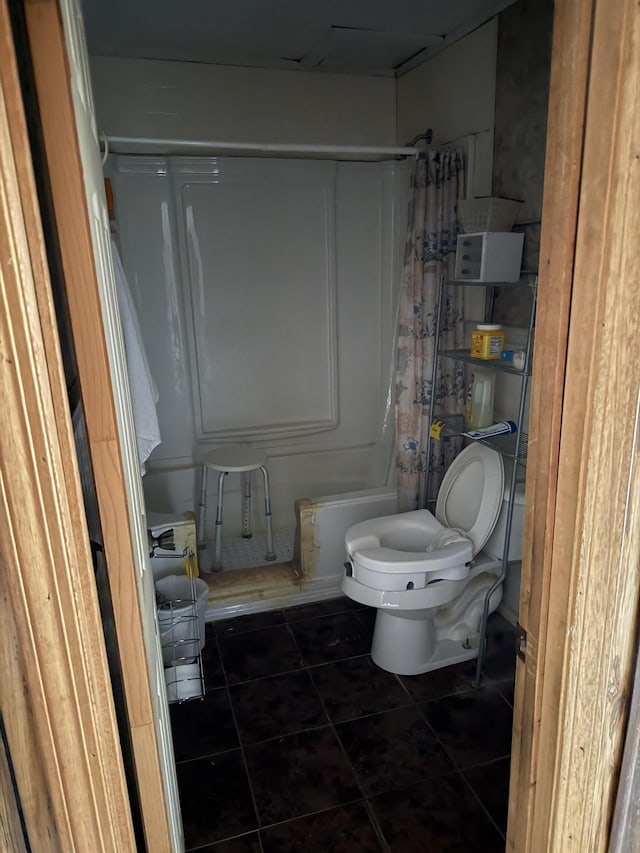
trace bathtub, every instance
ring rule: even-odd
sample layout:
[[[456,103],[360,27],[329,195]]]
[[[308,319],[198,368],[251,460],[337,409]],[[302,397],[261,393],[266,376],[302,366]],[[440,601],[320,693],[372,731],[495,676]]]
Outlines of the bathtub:
[[[347,529],[357,522],[397,512],[397,491],[395,487],[383,486],[321,497],[301,498],[295,501],[296,524],[293,560],[289,562],[238,571],[203,574],[211,589],[205,618],[209,621],[319,601],[340,595],[345,560],[344,537]]]

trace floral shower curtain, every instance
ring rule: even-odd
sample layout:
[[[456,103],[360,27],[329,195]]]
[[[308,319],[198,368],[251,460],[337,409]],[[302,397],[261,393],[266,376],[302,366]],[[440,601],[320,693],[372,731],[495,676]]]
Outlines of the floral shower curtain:
[[[417,158],[412,178],[407,239],[400,297],[396,383],[396,464],[398,472],[399,510],[403,511],[424,507],[427,492],[430,499],[435,497],[444,472],[461,447],[460,438],[431,442],[431,461],[427,466],[426,453],[429,407],[432,393],[436,393],[436,414],[464,414],[464,365],[453,360],[441,359],[434,390],[432,381],[438,289],[441,277],[453,278],[457,230],[456,202],[464,195],[464,169],[462,153],[457,150],[421,153]],[[463,288],[447,288],[441,320],[441,349],[455,349],[464,347],[464,323]]]

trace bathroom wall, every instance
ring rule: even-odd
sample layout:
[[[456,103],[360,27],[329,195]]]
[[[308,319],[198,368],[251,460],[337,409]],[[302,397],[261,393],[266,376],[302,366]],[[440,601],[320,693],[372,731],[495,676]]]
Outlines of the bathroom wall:
[[[403,144],[428,128],[432,128],[434,145],[445,144],[471,134],[476,135],[476,154],[472,187],[474,196],[489,195],[491,189],[497,32],[497,18],[494,18],[461,40],[400,78],[397,87],[398,143]]]
[[[553,0],[519,0],[499,15],[493,178],[493,195],[523,200],[514,231],[524,231],[525,237],[523,269],[538,270],[542,205],[553,13]],[[497,296],[494,311],[494,319],[505,324],[520,326],[526,325],[530,303],[516,290],[504,290]]]
[[[388,466],[374,450],[382,433],[384,385],[389,381],[393,333],[392,278],[400,270],[408,178],[405,165],[317,163],[319,169],[334,171],[313,198],[332,192],[325,211],[335,219],[329,254],[317,246],[321,219],[305,214],[302,188],[297,233],[292,235],[287,252],[297,260],[289,275],[264,281],[247,307],[247,321],[232,352],[224,327],[208,338],[198,329],[198,341],[212,350],[206,355],[194,345],[193,303],[185,288],[194,260],[191,244],[176,216],[206,200],[182,202],[190,190],[180,186],[176,202],[169,168],[151,158],[129,158],[122,170],[110,156],[107,168],[113,176],[120,245],[161,387],[159,410],[163,442],[151,459],[144,486],[150,511],[192,510],[197,499],[199,472],[192,467],[218,439],[234,441],[235,418],[248,429],[236,439],[268,444],[275,527],[293,525],[294,500],[384,482]],[[242,68],[93,56],[91,70],[99,125],[104,134],[242,142],[395,145],[396,88],[394,79]],[[251,217],[236,255],[248,278],[253,244],[265,248],[279,219],[263,195],[263,227]],[[292,404],[297,404],[301,421],[326,421],[324,431],[280,440],[259,434],[264,425],[282,426],[282,419],[293,421]],[[239,483],[228,482],[228,530],[239,527]],[[202,369],[194,385],[191,366],[211,359],[225,392],[211,395],[217,379]],[[273,363],[272,395],[264,379],[274,337],[279,335],[280,355]],[[224,286],[237,298],[229,268],[226,282],[213,283],[218,308],[224,308]],[[201,209],[199,228],[208,215],[218,237],[225,224],[211,206]],[[312,278],[295,282],[306,245]],[[217,249],[201,232],[202,255]],[[259,487],[254,502],[256,524],[261,522]],[[287,246],[275,248],[286,267]],[[199,399],[192,397],[201,379],[205,390]],[[206,522],[211,533],[214,497]],[[324,277],[314,268],[325,263]],[[207,308],[219,320],[212,301]]]
[[[108,170],[113,181],[118,239],[140,317],[145,344],[160,393],[158,411],[163,442],[150,457],[144,483],[148,509],[154,512],[181,512],[196,508],[202,453],[225,442],[249,441],[265,449],[269,459],[275,527],[294,525],[294,500],[385,483],[391,450],[383,447],[383,405],[390,381],[395,304],[404,238],[408,173],[406,163],[359,163],[253,158],[161,158],[109,157]],[[225,521],[230,532],[240,530],[240,482],[233,476],[225,491]],[[207,531],[211,537],[215,500],[215,483],[212,475]],[[257,487],[253,522],[260,529],[262,491]]]
[[[395,145],[395,125],[396,105],[395,82],[392,78],[310,73],[177,62],[91,56],[91,75],[99,127],[106,135],[139,136],[166,139],[179,139],[306,144]]]

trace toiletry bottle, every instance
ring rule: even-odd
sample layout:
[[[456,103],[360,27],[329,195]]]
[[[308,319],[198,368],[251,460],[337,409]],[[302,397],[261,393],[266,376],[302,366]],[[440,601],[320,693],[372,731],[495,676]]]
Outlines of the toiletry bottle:
[[[476,328],[472,333],[470,354],[473,358],[486,359],[499,359],[501,353],[504,348],[505,334],[500,324],[478,324]]]
[[[493,422],[494,393],[495,385],[495,373],[490,370],[474,367],[471,378],[471,382],[465,406],[465,421],[467,429],[475,430],[490,426]]]

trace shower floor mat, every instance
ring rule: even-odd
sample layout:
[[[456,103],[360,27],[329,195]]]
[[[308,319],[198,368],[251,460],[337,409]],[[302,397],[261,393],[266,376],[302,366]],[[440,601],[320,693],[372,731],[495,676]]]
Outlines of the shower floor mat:
[[[273,531],[273,543],[276,560],[270,563],[265,560],[266,546],[266,533],[254,533],[250,539],[244,539],[240,535],[223,537],[221,556],[223,571],[230,571],[257,567],[291,561],[293,556],[293,543],[294,533],[291,528]],[[213,542],[207,541],[205,555],[199,558],[203,571],[210,571],[213,560]]]

